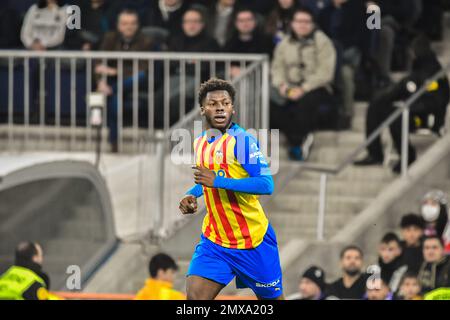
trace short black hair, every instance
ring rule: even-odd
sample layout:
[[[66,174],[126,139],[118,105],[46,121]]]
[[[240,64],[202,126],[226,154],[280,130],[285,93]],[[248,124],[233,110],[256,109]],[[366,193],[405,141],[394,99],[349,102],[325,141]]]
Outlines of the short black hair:
[[[437,235],[432,235],[430,236],[426,236],[423,241],[424,244],[426,242],[424,241],[436,239],[440,244],[442,247],[443,249],[445,246],[443,239]]]
[[[183,14],[183,18],[187,12],[192,11],[197,12],[200,16],[202,20],[203,24],[205,22],[206,18],[206,14],[204,6],[197,4],[193,4],[188,9],[187,8]]]
[[[149,272],[151,277],[154,278],[157,276],[158,270],[162,270],[165,271],[169,269],[172,269],[176,271],[179,269],[178,266],[173,258],[168,255],[164,253],[158,253],[152,257],[149,263]]]
[[[48,0],[38,0],[37,3],[38,8],[43,9],[41,8],[46,8],[48,4],[47,1]],[[63,0],[57,0],[56,2],[59,7],[62,7],[64,4]]]
[[[347,251],[353,251],[351,250],[358,251],[361,256],[361,257],[365,257],[364,256],[362,249],[356,245],[348,245],[341,250],[340,254],[340,258],[342,259]]]
[[[381,242],[382,243],[387,244],[394,241],[400,246],[401,244],[399,237],[394,233],[392,232],[388,232],[382,237]]]
[[[138,23],[140,23],[140,19],[138,11],[135,9],[126,7],[119,12],[117,16],[117,24],[121,16],[122,15],[126,14],[127,15],[135,15],[138,21]]]
[[[293,20],[296,14],[301,13],[305,13],[311,16],[313,22],[315,23],[317,18],[315,14],[312,10],[307,7],[303,6],[299,5],[301,6],[295,6],[295,8],[292,12],[291,21]]]
[[[15,264],[24,266],[28,265],[32,262],[32,258],[38,254],[36,243],[29,241],[23,241],[18,244],[15,250]]]
[[[209,92],[216,91],[220,91],[222,90],[227,91],[230,96],[233,103],[234,103],[236,92],[234,88],[231,83],[225,80],[220,79],[216,78],[212,78],[202,83],[199,90],[198,97],[198,102],[201,107],[202,105],[204,100]]]
[[[411,226],[415,226],[423,230],[425,229],[425,222],[423,218],[419,215],[414,213],[410,213],[403,215],[401,219],[400,226],[402,229],[407,228]]]

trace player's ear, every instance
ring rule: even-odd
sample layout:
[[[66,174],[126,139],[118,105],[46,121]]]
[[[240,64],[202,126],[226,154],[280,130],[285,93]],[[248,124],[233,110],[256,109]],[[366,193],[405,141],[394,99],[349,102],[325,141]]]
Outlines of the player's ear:
[[[200,106],[201,113],[202,117],[205,113],[205,109],[203,105]]]

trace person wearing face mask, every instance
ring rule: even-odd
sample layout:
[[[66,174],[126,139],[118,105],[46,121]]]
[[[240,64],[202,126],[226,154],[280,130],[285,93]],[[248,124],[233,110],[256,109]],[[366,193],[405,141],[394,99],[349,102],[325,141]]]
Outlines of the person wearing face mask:
[[[424,294],[438,288],[450,288],[450,256],[446,256],[444,250],[444,244],[441,238],[435,235],[427,237],[424,241],[423,248],[424,263],[422,265],[420,269],[418,278],[422,288],[421,293]]]
[[[450,253],[450,227],[448,215],[448,210],[447,206],[448,200],[444,193],[440,190],[431,190],[423,197],[421,205],[421,212],[422,216],[425,221],[425,230],[424,232],[425,236],[437,236],[443,239],[445,251],[447,254]]]
[[[368,277],[368,275],[362,272],[363,262],[363,253],[361,249],[354,245],[346,246],[341,252],[340,259],[341,268],[343,273],[341,278],[330,284],[327,291],[328,296],[340,299],[353,299],[358,300],[363,298],[366,291],[366,284]]]

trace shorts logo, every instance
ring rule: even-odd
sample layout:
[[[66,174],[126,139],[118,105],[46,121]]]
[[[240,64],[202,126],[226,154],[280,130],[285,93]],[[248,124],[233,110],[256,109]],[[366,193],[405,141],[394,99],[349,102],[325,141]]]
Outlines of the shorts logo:
[[[256,287],[268,288],[277,286],[280,282],[280,279],[279,279],[275,281],[272,281],[274,282],[264,284],[260,283],[255,283]]]

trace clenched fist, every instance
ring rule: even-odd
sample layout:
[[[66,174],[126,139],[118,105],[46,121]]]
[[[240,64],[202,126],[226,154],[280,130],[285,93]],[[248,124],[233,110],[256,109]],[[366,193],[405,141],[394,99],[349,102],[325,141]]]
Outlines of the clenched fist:
[[[180,202],[180,203],[179,207],[181,212],[184,214],[194,214],[197,210],[197,198],[191,195],[186,195]]]

